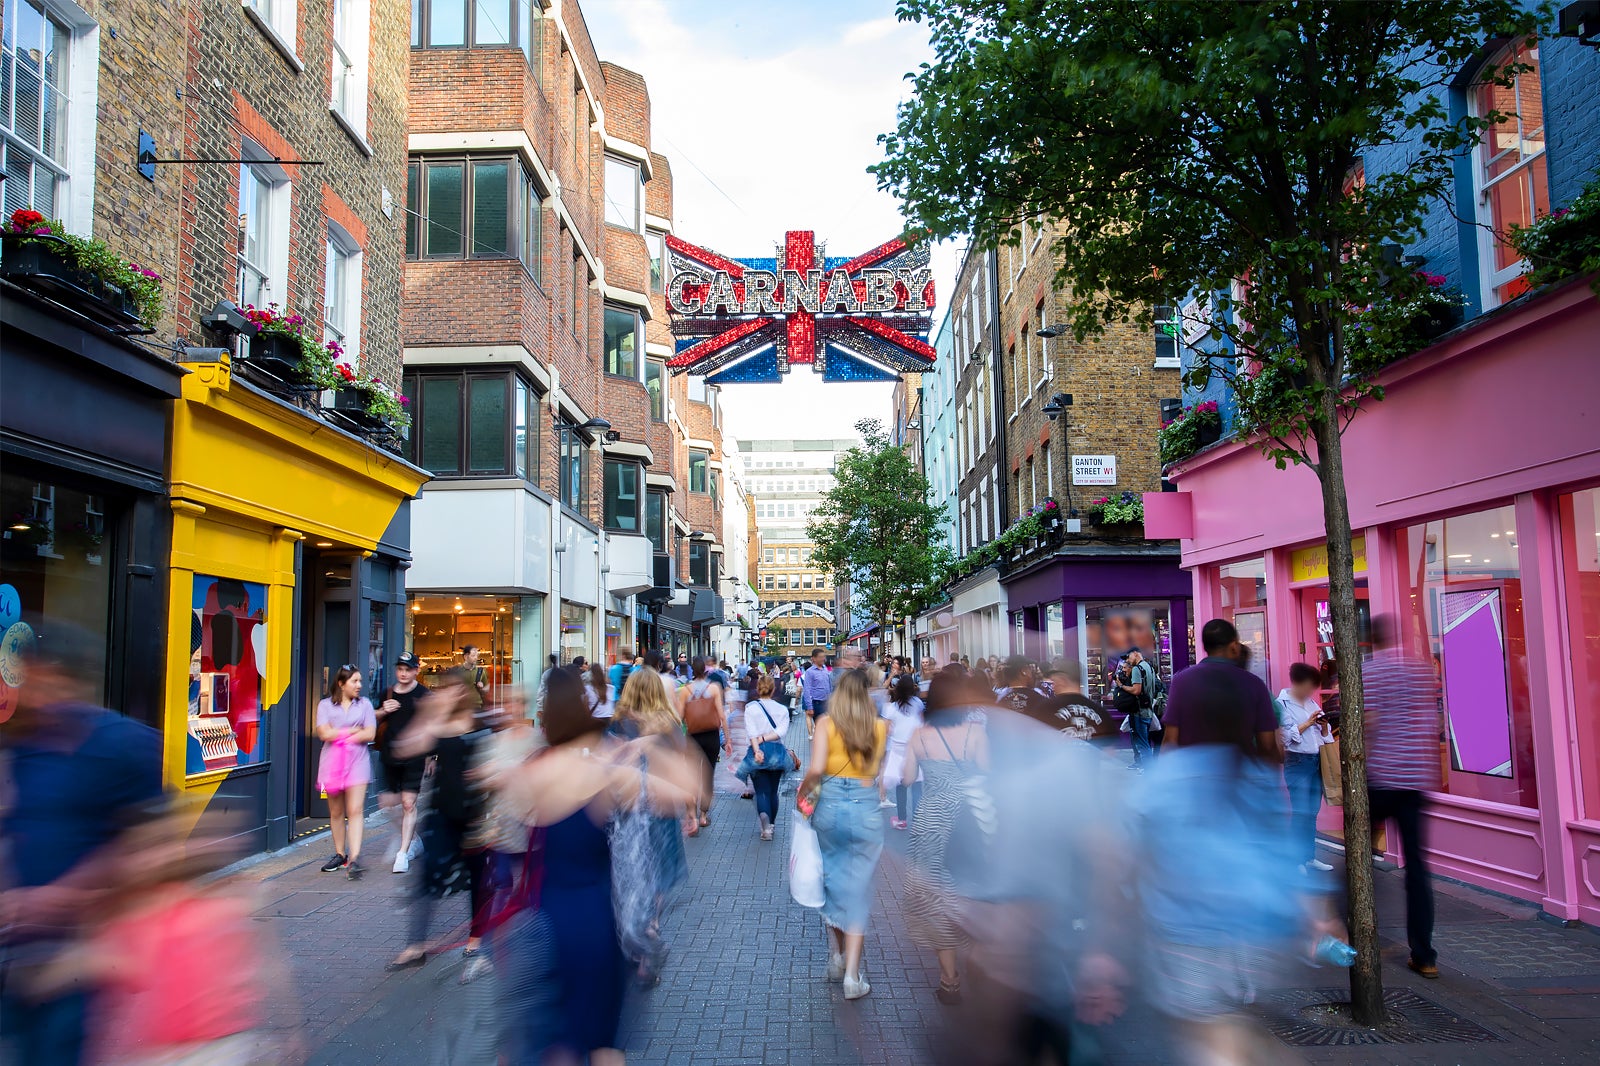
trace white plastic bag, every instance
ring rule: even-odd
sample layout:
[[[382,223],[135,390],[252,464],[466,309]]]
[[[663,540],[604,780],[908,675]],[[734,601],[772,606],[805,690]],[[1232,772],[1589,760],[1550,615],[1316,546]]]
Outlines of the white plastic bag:
[[[792,819],[791,842],[789,861],[789,877],[791,894],[796,903],[809,908],[821,908],[824,902],[822,859],[818,837],[808,818],[796,814]]]

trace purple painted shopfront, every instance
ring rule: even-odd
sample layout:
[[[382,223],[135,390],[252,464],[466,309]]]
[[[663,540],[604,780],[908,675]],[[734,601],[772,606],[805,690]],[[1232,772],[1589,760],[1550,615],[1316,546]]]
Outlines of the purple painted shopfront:
[[[1194,630],[1190,605],[1191,577],[1181,569],[1176,547],[1141,542],[1124,546],[1082,546],[1010,573],[1003,579],[1012,627],[1011,650],[1044,661],[1062,657],[1078,661],[1084,672],[1086,694],[1097,699],[1105,695],[1108,666],[1131,646],[1139,646],[1167,680],[1193,660]]]
[[[1358,415],[1344,436],[1361,618],[1388,615],[1411,650],[1434,661],[1441,692],[1439,757],[1446,785],[1431,797],[1429,853],[1438,872],[1542,904],[1554,916],[1600,923],[1600,300],[1580,281],[1493,313],[1383,373],[1387,396]],[[1227,443],[1200,453],[1169,473],[1182,491],[1146,497],[1146,534],[1181,537],[1183,566],[1192,573],[1196,617],[1231,617],[1254,650],[1274,691],[1285,683],[1291,663],[1331,658],[1332,632],[1327,607],[1327,553],[1318,485],[1309,469],[1278,470],[1246,444]],[[1324,812],[1323,828],[1337,831],[1339,811]]]

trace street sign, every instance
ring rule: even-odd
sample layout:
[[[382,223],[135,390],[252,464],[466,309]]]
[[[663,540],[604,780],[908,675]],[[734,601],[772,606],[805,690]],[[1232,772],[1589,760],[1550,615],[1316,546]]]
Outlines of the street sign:
[[[1111,486],[1117,484],[1116,459],[1115,455],[1074,455],[1072,459],[1072,484],[1087,486]]]

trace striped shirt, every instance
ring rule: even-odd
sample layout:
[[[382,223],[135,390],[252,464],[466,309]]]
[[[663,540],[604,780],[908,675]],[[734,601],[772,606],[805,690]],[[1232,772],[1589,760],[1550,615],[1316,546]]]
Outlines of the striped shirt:
[[[1432,663],[1392,650],[1379,651],[1363,668],[1367,777],[1370,786],[1377,788],[1430,791],[1441,789],[1439,686]]]

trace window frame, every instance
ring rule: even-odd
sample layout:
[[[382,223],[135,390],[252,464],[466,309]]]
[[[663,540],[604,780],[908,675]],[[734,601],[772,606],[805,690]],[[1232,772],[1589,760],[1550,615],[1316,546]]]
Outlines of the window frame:
[[[298,17],[298,0],[242,0],[242,5],[250,17],[299,72],[303,67],[296,50]]]
[[[688,491],[693,494],[700,495],[709,495],[710,452],[703,449],[692,448],[688,450],[687,473]],[[699,461],[699,471],[698,488],[696,488],[696,462],[697,456]]]
[[[654,555],[667,555],[669,544],[667,532],[670,521],[666,491],[646,489],[644,534],[650,541]],[[651,532],[654,525],[656,532]]]
[[[1489,157],[1495,127],[1490,127],[1468,156],[1478,233],[1480,301],[1485,312],[1520,296],[1514,292],[1502,299],[1497,291],[1510,286],[1527,271],[1526,259],[1519,259],[1501,269],[1493,266],[1497,251],[1506,245],[1503,235],[1495,232],[1491,191],[1512,181],[1543,181],[1544,208],[1549,209],[1548,141],[1542,92],[1542,69],[1538,41],[1532,42],[1532,60],[1528,59],[1530,39],[1524,38],[1506,43],[1488,56],[1466,90],[1469,112],[1480,119],[1485,112],[1479,96],[1488,84],[1484,76],[1512,62],[1531,62],[1533,70],[1518,72],[1509,91],[1515,100],[1523,98],[1522,80],[1531,76],[1540,107],[1539,150],[1521,156],[1522,147],[1527,144],[1519,112],[1507,116],[1515,132],[1517,147]],[[1507,158],[1514,150],[1519,158],[1499,174],[1489,175],[1485,172],[1496,162]],[[1533,222],[1542,216],[1538,215],[1539,188],[1525,186],[1532,199]]]
[[[689,586],[699,588],[710,588],[713,574],[711,545],[708,541],[690,539],[688,543],[688,566],[687,570]],[[697,557],[698,555],[700,573],[697,581]]]
[[[644,384],[647,391],[649,402],[649,416],[652,423],[662,424],[667,422],[670,379],[664,359],[646,354],[644,360]],[[654,392],[650,391],[651,378],[659,378],[661,386]]]
[[[602,327],[602,369],[607,376],[616,377],[643,383],[644,341],[644,330],[642,316],[637,308],[621,304],[607,302],[603,304]],[[633,323],[632,334],[634,339],[631,358],[633,365],[631,371],[625,372],[618,368],[622,364],[613,365],[611,342],[611,319],[613,315],[629,317]]]
[[[403,380],[403,390],[409,401],[413,422],[407,453],[408,460],[428,470],[432,478],[442,480],[514,478],[537,486],[541,455],[539,422],[540,395],[536,384],[516,371],[479,367],[441,368],[407,370]],[[504,461],[498,472],[472,469],[470,459],[472,384],[473,380],[501,380],[506,382]],[[456,380],[459,384],[456,395],[458,404],[457,469],[455,473],[437,473],[424,464],[422,451],[424,431],[429,415],[424,383],[431,380]],[[525,434],[520,449],[517,438],[519,405],[525,405],[520,412],[525,420]],[[519,471],[519,461],[527,467],[525,474]]]
[[[644,234],[644,177],[642,164],[637,160],[623,156],[606,153],[603,158],[602,174],[603,216],[605,223],[635,233]],[[625,205],[619,204],[613,195],[612,172],[614,168],[630,170],[632,177],[633,204],[631,209],[632,221],[618,221],[613,219],[613,208],[620,215],[626,215]]]
[[[236,294],[240,305],[264,306],[274,303],[286,306],[288,287],[288,266],[291,220],[292,183],[283,167],[272,161],[266,149],[248,138],[241,138],[240,158],[247,161],[238,164],[239,200],[244,196],[244,180],[247,172],[255,184],[266,189],[266,233],[257,237],[258,248],[265,249],[264,262],[252,262],[245,254],[249,222],[240,227],[239,245],[236,254]],[[247,270],[263,279],[269,299],[262,303],[245,298],[244,277]],[[238,206],[247,219],[251,216],[240,202]]]
[[[53,31],[51,54],[55,57],[55,79],[47,81],[43,67],[39,71],[39,147],[17,131],[14,99],[19,84],[15,19],[1,27],[0,49],[11,57],[11,123],[0,126],[0,161],[9,177],[0,186],[7,216],[18,207],[28,207],[64,222],[71,233],[88,236],[93,215],[98,99],[99,56],[97,22],[76,5],[55,0],[35,0],[31,4]],[[28,169],[27,187],[22,199],[14,199],[14,187],[19,185],[20,173],[11,173],[10,157],[19,155]],[[43,210],[35,194],[41,170],[49,176],[51,187],[50,210]],[[47,88],[59,106],[54,123],[50,123],[44,112]],[[54,155],[44,148],[46,124],[53,124]],[[0,116],[6,111],[8,102],[0,98]]]
[[[1181,369],[1182,329],[1179,314],[1179,303],[1175,303],[1153,305],[1152,310],[1153,343],[1157,346],[1153,366],[1159,369]],[[1173,339],[1173,355],[1164,359],[1160,354],[1159,339],[1164,326],[1171,330],[1166,334]],[[1161,313],[1164,309],[1167,313],[1164,318]]]
[[[407,165],[407,228],[404,252],[406,261],[519,260],[532,278],[542,283],[540,267],[543,251],[543,199],[536,181],[517,154],[490,153],[411,155]],[[476,251],[476,167],[506,165],[507,251]],[[462,167],[461,219],[459,226],[443,226],[461,238],[461,251],[433,252],[428,248],[428,233],[432,220],[429,204],[428,170],[456,166]]]
[[[462,43],[433,44],[430,39],[432,9],[436,0],[412,0],[412,20],[411,47],[415,49],[512,49],[520,52],[537,82],[540,74],[537,58],[542,42],[542,24],[545,20],[542,12],[534,10],[538,0],[508,0],[510,24],[505,33],[507,40],[482,43],[477,42],[478,0],[458,0],[463,10]]]
[[[367,106],[370,82],[369,63],[371,10],[369,0],[332,0],[330,16],[331,26],[330,83],[330,110],[364,143],[367,125]],[[344,76],[341,80],[341,63]],[[346,91],[341,95],[341,85]]]
[[[324,290],[323,295],[324,341],[337,340],[344,353],[344,362],[357,367],[360,361],[361,316],[363,279],[363,250],[351,234],[335,221],[328,219],[325,238]],[[330,300],[329,285],[334,273],[334,257],[336,252],[341,259],[343,292],[337,306]],[[341,318],[338,324],[331,322],[330,318],[336,311]]]
[[[603,462],[602,495],[602,525],[607,530],[631,534],[643,534],[645,502],[640,498],[645,495],[643,465],[636,460],[605,455]],[[621,513],[614,505],[612,475],[613,469],[620,473],[623,467],[631,468],[633,477],[633,528],[629,528],[621,522]],[[615,497],[617,503],[622,499],[620,482]]]
[[[650,255],[649,280],[651,294],[663,294],[670,277],[670,264],[665,243],[666,235],[665,231],[647,228],[645,233],[646,241]]]
[[[561,426],[558,435],[558,488],[557,497],[561,503],[586,520],[588,516],[588,485],[590,469],[590,444],[582,435],[577,426]],[[577,464],[577,480],[575,485],[569,483],[569,464],[575,460]],[[569,489],[573,490],[574,499],[569,497]]]

